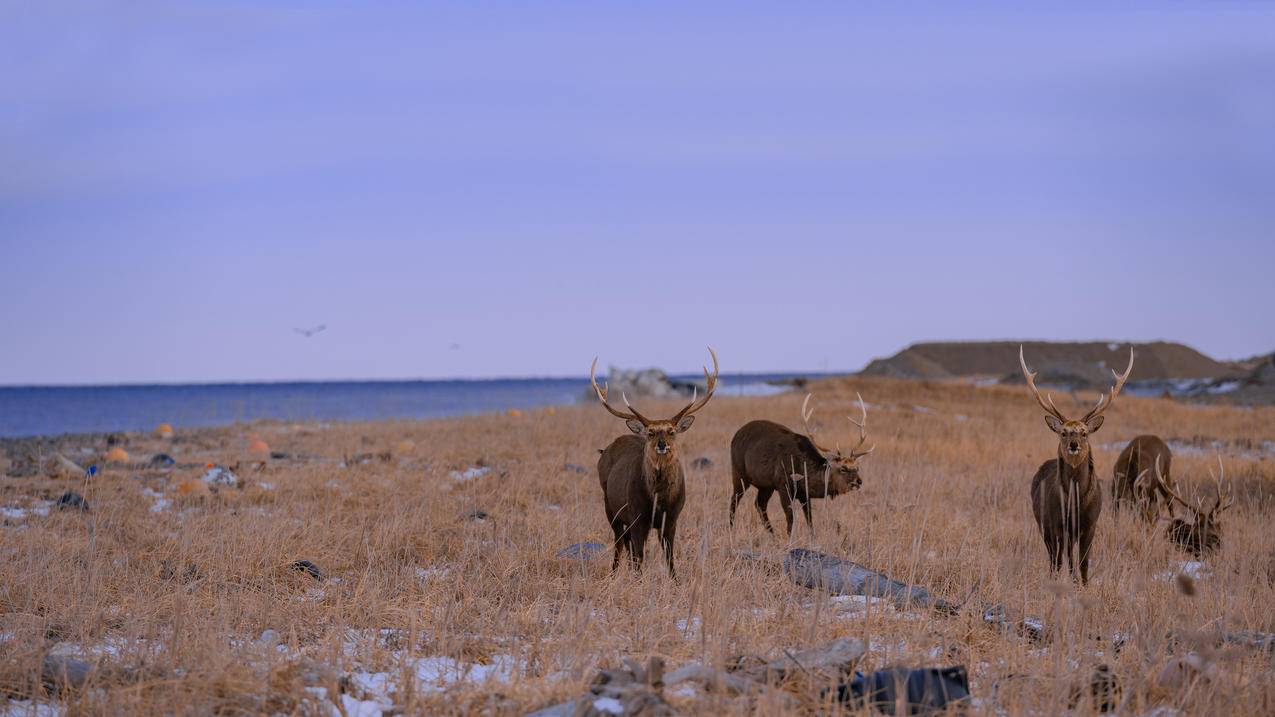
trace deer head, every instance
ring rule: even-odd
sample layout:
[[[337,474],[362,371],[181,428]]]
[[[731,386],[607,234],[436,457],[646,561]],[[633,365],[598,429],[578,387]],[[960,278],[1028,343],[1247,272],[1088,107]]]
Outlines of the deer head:
[[[860,395],[856,393],[861,409],[861,418],[857,420],[847,415],[848,420],[859,429],[859,439],[857,444],[847,452],[842,452],[839,444],[834,444],[833,450],[822,446],[815,439],[815,431],[809,423],[814,409],[809,405],[813,394],[807,394],[801,409],[802,420],[807,437],[826,462],[825,469],[822,476],[807,476],[809,495],[813,497],[829,496],[829,498],[861,488],[862,482],[859,472],[858,460],[874,451],[875,445],[865,450],[860,450],[866,440],[866,405]]]
[[[1219,472],[1215,475],[1210,471],[1215,483],[1215,502],[1206,511],[1203,498],[1197,498],[1193,505],[1181,497],[1164,478],[1160,466],[1160,460],[1156,461],[1156,480],[1173,501],[1178,502],[1186,509],[1191,520],[1176,518],[1171,521],[1169,532],[1170,538],[1184,548],[1198,556],[1211,551],[1221,546],[1221,515],[1235,503],[1233,494],[1224,495],[1223,489],[1224,469],[1220,455],[1218,455]]]
[[[708,347],[713,363],[713,370],[711,375],[705,366],[704,371],[706,382],[706,396],[698,398],[698,389],[694,390],[692,400],[672,417],[667,419],[650,419],[644,416],[633,407],[622,392],[622,399],[627,411],[617,409],[608,402],[609,384],[600,386],[596,382],[597,357],[593,361],[590,376],[592,386],[606,410],[617,417],[625,420],[628,428],[635,434],[645,439],[645,459],[656,466],[674,464],[677,460],[675,436],[691,428],[695,415],[712,399],[718,376],[718,359],[713,349]]]
[[[1123,375],[1111,370],[1116,382],[1109,393],[1101,395],[1096,405],[1079,420],[1067,419],[1054,404],[1050,395],[1043,398],[1034,381],[1037,374],[1029,370],[1025,362],[1022,346],[1020,344],[1020,366],[1027,383],[1045,413],[1045,420],[1049,428],[1059,436],[1059,455],[1071,468],[1076,468],[1089,461],[1091,452],[1088,437],[1099,430],[1103,424],[1105,412],[1119,394],[1133,367],[1134,355],[1131,345],[1129,363]]]

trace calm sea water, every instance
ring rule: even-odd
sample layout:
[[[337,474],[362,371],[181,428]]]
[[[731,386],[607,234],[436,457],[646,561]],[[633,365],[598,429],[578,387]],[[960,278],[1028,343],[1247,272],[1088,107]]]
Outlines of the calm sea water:
[[[183,427],[218,425],[257,419],[302,420],[366,420],[396,418],[431,418],[574,403],[584,397],[589,382],[584,378],[417,381],[329,382],[43,387],[0,387],[0,437],[151,429],[163,422]],[[721,375],[718,395],[755,395],[780,391],[766,381],[792,377],[787,374]]]

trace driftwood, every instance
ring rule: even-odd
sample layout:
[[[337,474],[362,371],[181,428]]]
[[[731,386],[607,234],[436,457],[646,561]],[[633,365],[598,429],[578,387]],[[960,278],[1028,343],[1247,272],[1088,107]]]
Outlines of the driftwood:
[[[530,713],[526,717],[602,717],[608,715],[624,715],[628,717],[655,717],[675,714],[675,710],[664,700],[663,689],[687,683],[697,684],[709,692],[722,692],[733,695],[753,695],[771,691],[778,702],[791,709],[797,706],[791,696],[772,690],[776,686],[798,675],[834,684],[850,673],[867,649],[861,641],[850,638],[839,638],[819,647],[796,651],[784,650],[782,656],[770,661],[739,659],[734,669],[724,670],[690,662],[666,674],[662,659],[653,657],[645,666],[626,658],[623,667],[600,670],[586,695]]]
[[[784,571],[792,581],[802,586],[819,590],[824,590],[840,595],[857,595],[890,599],[898,609],[933,609],[946,614],[956,614],[962,606],[933,596],[924,588],[900,582],[853,562],[811,550],[797,548],[790,550],[783,563]]]

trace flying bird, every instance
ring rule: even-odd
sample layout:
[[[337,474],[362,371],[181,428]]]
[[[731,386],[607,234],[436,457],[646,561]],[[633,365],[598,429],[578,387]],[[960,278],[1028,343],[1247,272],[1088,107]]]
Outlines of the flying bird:
[[[307,338],[309,338],[318,333],[323,331],[327,328],[325,324],[321,324],[310,329],[300,328],[294,328],[294,332],[302,335]]]

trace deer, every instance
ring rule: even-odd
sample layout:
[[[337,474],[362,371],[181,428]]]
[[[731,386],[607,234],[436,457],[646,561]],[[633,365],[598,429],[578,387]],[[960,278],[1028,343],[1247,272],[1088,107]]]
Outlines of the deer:
[[[1169,475],[1172,457],[1169,447],[1162,439],[1155,435],[1145,434],[1136,437],[1129,442],[1119,455],[1114,465],[1111,493],[1114,508],[1133,507],[1146,522],[1154,523],[1159,516],[1162,508],[1166,507],[1173,516],[1172,500],[1159,482],[1150,480],[1151,468],[1162,463],[1167,485],[1172,485]]]
[[[1048,553],[1052,572],[1060,572],[1064,554],[1072,577],[1076,578],[1076,562],[1079,562],[1080,583],[1088,584],[1090,550],[1102,507],[1102,497],[1094,472],[1094,464],[1089,438],[1103,426],[1105,414],[1121,391],[1133,368],[1134,356],[1131,346],[1129,363],[1123,375],[1111,370],[1116,382],[1108,394],[1100,394],[1097,404],[1078,420],[1069,419],[1055,406],[1051,396],[1042,396],[1034,381],[1036,374],[1028,369],[1020,344],[1020,367],[1030,390],[1045,413],[1045,423],[1059,438],[1057,457],[1041,464],[1032,480],[1031,495],[1033,514]]]
[[[1183,550],[1198,558],[1206,556],[1222,546],[1220,515],[1235,504],[1233,492],[1224,496],[1222,485],[1224,477],[1224,468],[1219,455],[1219,473],[1213,476],[1215,483],[1215,500],[1211,509],[1205,510],[1202,499],[1197,499],[1194,506],[1189,503],[1165,480],[1166,476],[1162,474],[1158,461],[1155,467],[1155,479],[1160,489],[1188,510],[1193,517],[1190,521],[1175,517],[1171,520],[1167,533],[1170,540]]]
[[[866,405],[857,393],[862,415],[859,421],[847,415],[848,420],[860,429],[859,443],[844,454],[838,445],[831,450],[816,443],[810,421],[814,409],[809,406],[813,394],[807,394],[801,408],[804,435],[772,421],[756,420],[747,423],[736,432],[731,443],[731,460],[733,491],[730,503],[729,524],[733,527],[737,505],[748,487],[756,487],[756,508],[766,531],[775,534],[766,512],[769,500],[776,491],[785,515],[787,532],[791,537],[793,526],[792,500],[799,502],[807,524],[813,533],[811,499],[833,497],[861,488],[858,460],[874,451],[875,446],[860,451],[866,439]]]
[[[677,451],[676,437],[690,428],[697,414],[713,397],[719,372],[718,359],[714,350],[709,347],[713,365],[712,374],[704,367],[706,390],[702,399],[695,388],[688,404],[668,419],[649,419],[631,405],[626,395],[620,394],[627,410],[616,409],[608,400],[609,384],[600,387],[596,380],[597,358],[593,363],[590,374],[592,388],[606,410],[624,421],[631,434],[620,436],[601,452],[597,466],[607,519],[615,535],[612,574],[618,569],[623,550],[627,550],[633,569],[640,572],[650,529],[656,527],[671,579],[677,580],[674,564],[674,544],[678,518],[686,500],[684,470]]]

